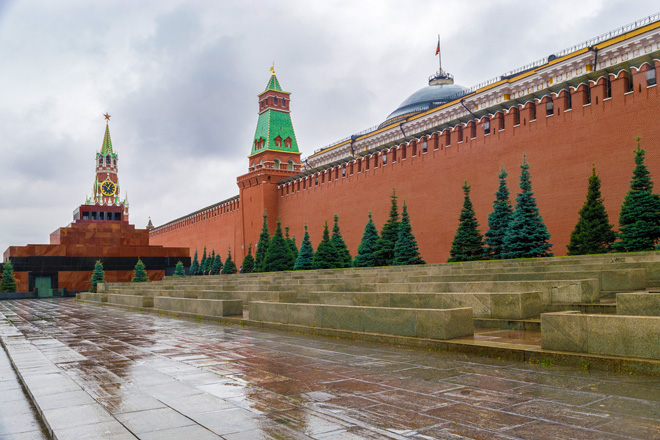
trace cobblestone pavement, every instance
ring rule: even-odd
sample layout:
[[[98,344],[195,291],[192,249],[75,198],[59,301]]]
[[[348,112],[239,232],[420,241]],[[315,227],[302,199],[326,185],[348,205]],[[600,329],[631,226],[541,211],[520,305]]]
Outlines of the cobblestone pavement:
[[[0,338],[57,438],[226,439],[431,439],[660,439],[660,378],[589,371],[584,369],[518,363],[418,349],[397,347],[172,318],[77,303],[67,300],[21,300],[0,302]],[[0,412],[0,427],[12,425],[13,413]],[[3,379],[8,365],[0,359]]]

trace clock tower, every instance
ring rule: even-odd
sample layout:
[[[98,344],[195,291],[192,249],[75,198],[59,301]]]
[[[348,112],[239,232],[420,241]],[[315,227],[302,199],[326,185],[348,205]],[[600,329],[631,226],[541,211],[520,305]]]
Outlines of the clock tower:
[[[109,122],[110,116],[107,112],[104,116],[106,120],[106,127],[101,149],[96,153],[95,162],[95,178],[92,187],[92,195],[86,199],[85,204],[74,212],[74,220],[97,220],[128,221],[128,200],[120,200],[120,187],[118,179],[118,155],[113,149],[109,129]]]

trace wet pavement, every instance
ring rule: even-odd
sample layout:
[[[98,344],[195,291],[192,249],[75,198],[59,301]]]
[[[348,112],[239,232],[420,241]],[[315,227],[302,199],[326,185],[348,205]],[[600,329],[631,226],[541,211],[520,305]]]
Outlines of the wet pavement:
[[[29,415],[26,397],[18,395],[16,379],[5,357],[8,352],[48,426],[59,439],[105,438],[178,439],[378,439],[660,439],[660,378],[482,358],[430,350],[383,345],[172,318],[74,302],[69,299],[0,301],[0,335],[6,352],[0,353],[0,438],[44,438],[38,423],[24,418],[25,432],[11,431],[17,414]],[[482,337],[515,338],[517,334],[494,333]],[[20,404],[5,404],[8,395]]]

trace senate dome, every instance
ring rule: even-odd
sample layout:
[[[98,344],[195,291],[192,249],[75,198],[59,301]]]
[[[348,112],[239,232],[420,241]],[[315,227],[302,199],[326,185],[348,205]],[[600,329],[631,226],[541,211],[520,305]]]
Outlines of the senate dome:
[[[415,92],[405,100],[388,116],[383,124],[390,123],[409,115],[425,111],[446,103],[463,95],[467,89],[460,85],[454,84],[453,75],[446,73],[441,68],[438,72],[429,78],[429,85]]]

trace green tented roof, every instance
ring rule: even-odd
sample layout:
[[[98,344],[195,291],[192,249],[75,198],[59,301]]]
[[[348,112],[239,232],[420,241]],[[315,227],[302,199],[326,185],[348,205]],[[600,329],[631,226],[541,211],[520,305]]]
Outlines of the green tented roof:
[[[250,155],[263,151],[268,150],[292,152],[298,153],[299,151],[295,134],[289,113],[270,109],[259,115],[257,126]],[[255,142],[262,139],[266,140],[263,148],[256,149]],[[275,146],[275,139],[279,136],[282,140],[280,148]],[[286,138],[291,138],[291,148],[285,148],[285,142]]]
[[[271,90],[282,91],[282,90],[278,81],[274,73],[273,73],[269,81],[265,90]]]
[[[109,131],[109,126],[107,123],[101,150],[101,154],[105,155],[108,154],[113,154],[113,150]]]

